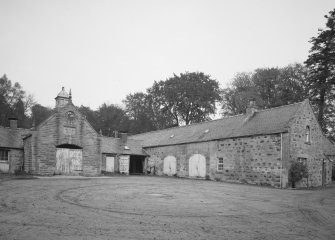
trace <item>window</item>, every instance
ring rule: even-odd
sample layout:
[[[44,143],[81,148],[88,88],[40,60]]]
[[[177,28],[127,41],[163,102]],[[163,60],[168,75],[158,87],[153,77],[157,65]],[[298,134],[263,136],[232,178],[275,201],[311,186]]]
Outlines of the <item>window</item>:
[[[219,158],[218,161],[217,167],[217,171],[218,171],[222,172],[223,170],[223,158]]]
[[[8,150],[4,150],[0,149],[0,161],[8,161],[9,160],[8,156],[10,155],[8,153],[10,152]]]
[[[301,164],[306,166],[307,164],[307,158],[298,157],[298,162],[301,163]]]
[[[306,143],[310,143],[310,128],[311,127],[307,126],[305,132],[305,141]]]

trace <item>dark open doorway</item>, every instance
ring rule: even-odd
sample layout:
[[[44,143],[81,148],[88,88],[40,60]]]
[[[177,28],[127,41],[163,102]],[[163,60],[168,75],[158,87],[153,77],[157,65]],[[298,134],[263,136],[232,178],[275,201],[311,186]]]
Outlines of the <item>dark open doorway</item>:
[[[135,155],[130,155],[129,172],[129,174],[143,174],[144,172],[144,164],[145,156]]]

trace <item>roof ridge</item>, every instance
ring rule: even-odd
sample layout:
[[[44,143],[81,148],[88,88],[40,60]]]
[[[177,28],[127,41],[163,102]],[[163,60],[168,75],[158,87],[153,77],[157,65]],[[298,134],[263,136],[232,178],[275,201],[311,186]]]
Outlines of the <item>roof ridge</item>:
[[[1,128],[13,130],[31,130],[28,128],[20,128],[18,127],[13,129],[13,128],[0,125]]]
[[[131,135],[128,137],[130,138],[134,136],[144,135],[147,134],[155,132],[167,131],[168,130],[179,128],[191,127],[192,126],[199,125],[216,121],[224,120],[229,118],[238,117],[246,114],[236,114],[238,115],[229,116],[221,118],[210,120],[205,121],[196,123],[193,123],[188,125],[176,126],[168,128],[156,130],[154,130],[147,132]]]
[[[264,109],[259,110],[258,112],[270,111],[271,110],[281,108],[290,106],[304,103],[306,100],[305,100],[298,102],[285,105],[283,105],[275,107]]]
[[[178,128],[181,128],[190,127],[203,124],[212,122],[217,121],[225,120],[230,118],[239,117],[244,115],[248,115],[245,113],[243,114],[239,114],[231,116],[228,116],[212,120],[190,124],[189,125],[177,126],[163,129],[155,130],[143,133],[132,135],[129,136],[129,138],[133,137],[134,136],[139,136],[149,134],[155,132],[159,132],[166,131]],[[298,102],[280,106],[271,108],[259,110],[258,112],[263,112],[273,110],[280,108],[282,108],[294,105],[302,104],[306,99],[305,100]]]

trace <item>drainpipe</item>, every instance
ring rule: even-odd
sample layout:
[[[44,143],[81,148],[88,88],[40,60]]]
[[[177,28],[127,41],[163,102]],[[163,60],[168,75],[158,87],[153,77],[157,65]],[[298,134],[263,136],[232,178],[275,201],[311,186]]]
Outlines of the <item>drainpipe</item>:
[[[282,132],[281,134],[281,153],[280,151],[281,158],[281,162],[280,177],[280,188],[282,188],[282,175],[283,161],[283,141]]]

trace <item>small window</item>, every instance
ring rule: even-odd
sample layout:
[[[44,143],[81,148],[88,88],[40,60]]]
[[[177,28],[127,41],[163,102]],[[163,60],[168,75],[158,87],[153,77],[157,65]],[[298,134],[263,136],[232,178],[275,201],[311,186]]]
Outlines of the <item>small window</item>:
[[[9,157],[9,151],[7,150],[1,150],[0,148],[0,161],[8,161],[9,159],[8,155]]]
[[[218,171],[222,172],[223,170],[223,158],[219,158],[218,161],[217,167],[217,171]]]
[[[311,127],[307,126],[305,132],[306,130],[305,135],[305,141],[306,143],[310,143],[310,128]]]
[[[307,158],[305,158],[299,157],[298,160],[299,164],[300,162],[301,164],[306,166],[307,164]]]

